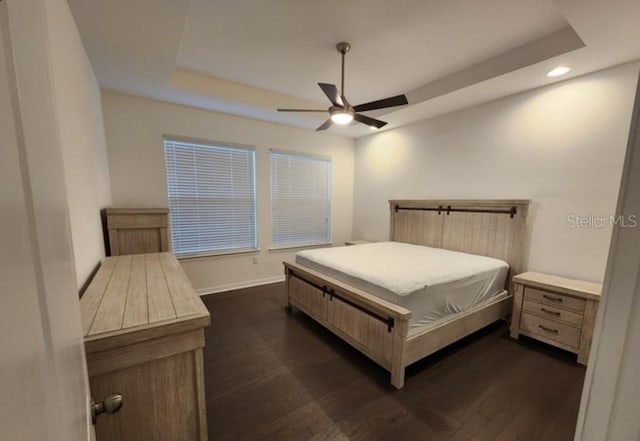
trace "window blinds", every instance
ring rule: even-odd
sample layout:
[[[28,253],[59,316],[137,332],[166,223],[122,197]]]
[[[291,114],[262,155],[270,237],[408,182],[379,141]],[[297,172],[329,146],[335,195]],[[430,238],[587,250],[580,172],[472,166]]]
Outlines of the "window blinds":
[[[164,143],[167,177],[170,214],[172,249],[178,255],[192,255],[253,249],[257,249],[255,179],[255,151],[251,149],[170,139],[165,139]]]
[[[272,222],[272,248],[278,248],[330,243],[330,201],[331,163],[329,159],[288,152],[271,151],[270,157],[271,167],[271,200]]]

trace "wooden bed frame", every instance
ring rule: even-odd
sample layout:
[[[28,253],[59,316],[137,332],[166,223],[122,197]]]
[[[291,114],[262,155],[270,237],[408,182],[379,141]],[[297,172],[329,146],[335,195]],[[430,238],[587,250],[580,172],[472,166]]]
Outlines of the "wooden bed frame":
[[[499,258],[511,264],[504,293],[493,300],[408,335],[408,327],[411,311],[300,264],[284,261],[288,305],[298,308],[346,341],[390,372],[392,385],[399,389],[403,387],[405,367],[470,334],[500,319],[506,318],[511,312],[512,294],[510,275],[521,272],[528,200],[390,200],[390,240],[429,246]]]

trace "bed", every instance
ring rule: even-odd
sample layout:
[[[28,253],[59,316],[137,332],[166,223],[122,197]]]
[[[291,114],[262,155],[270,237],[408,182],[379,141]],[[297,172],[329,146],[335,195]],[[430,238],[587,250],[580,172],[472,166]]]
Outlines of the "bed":
[[[287,303],[307,314],[390,372],[392,386],[403,388],[405,367],[450,344],[510,314],[512,298],[510,276],[522,270],[522,254],[529,200],[391,200],[390,205],[390,236],[388,242],[302,251],[298,254],[295,262],[284,262]]]

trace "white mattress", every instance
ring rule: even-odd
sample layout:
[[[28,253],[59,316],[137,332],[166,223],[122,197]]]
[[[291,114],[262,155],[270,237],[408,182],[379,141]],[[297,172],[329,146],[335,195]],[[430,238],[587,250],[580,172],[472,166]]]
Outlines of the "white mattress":
[[[380,242],[351,246],[306,250],[297,253],[296,262],[406,308],[412,311],[409,327],[413,332],[439,320],[470,309],[503,293],[509,266],[506,262],[493,258],[429,247],[396,242]]]

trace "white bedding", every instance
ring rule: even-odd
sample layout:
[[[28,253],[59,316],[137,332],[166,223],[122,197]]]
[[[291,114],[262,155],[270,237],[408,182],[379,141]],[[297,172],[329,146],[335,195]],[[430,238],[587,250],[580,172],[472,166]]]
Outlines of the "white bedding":
[[[396,242],[378,242],[351,246],[305,250],[297,253],[296,262],[304,265],[406,308],[412,311],[409,327],[413,332],[440,319],[465,311],[503,292],[509,267],[507,263],[499,259],[429,247]]]

